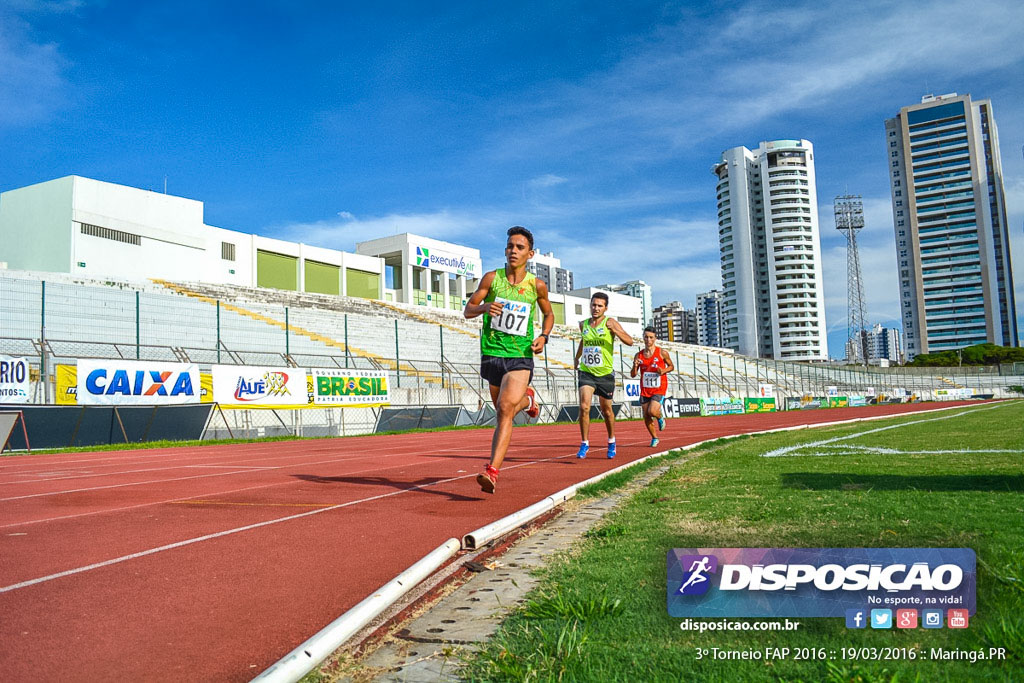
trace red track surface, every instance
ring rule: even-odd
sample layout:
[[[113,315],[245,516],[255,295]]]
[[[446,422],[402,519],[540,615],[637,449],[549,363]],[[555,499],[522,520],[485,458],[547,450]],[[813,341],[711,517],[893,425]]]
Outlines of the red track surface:
[[[463,535],[586,478],[649,454],[647,433],[640,421],[618,424],[619,456],[608,461],[604,448],[593,447],[587,461],[576,461],[577,426],[563,425],[516,429],[495,496],[482,495],[474,480],[489,450],[490,430],[186,448],[13,457],[0,460],[0,670],[7,681],[209,680],[247,681],[447,539]],[[936,408],[934,403],[670,420],[659,451],[722,436],[774,428]],[[593,445],[603,443],[603,424],[592,425]]]

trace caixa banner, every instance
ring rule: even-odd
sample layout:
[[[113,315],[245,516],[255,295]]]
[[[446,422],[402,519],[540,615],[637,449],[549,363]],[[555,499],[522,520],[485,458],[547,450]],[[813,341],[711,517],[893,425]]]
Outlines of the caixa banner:
[[[81,405],[145,405],[199,403],[201,386],[198,365],[149,361],[126,361],[79,359],[77,370],[77,402]]]
[[[976,592],[976,557],[973,550],[964,548],[677,548],[669,551],[667,557],[667,610],[672,617],[843,617],[848,609],[939,608],[965,609],[974,615]]]

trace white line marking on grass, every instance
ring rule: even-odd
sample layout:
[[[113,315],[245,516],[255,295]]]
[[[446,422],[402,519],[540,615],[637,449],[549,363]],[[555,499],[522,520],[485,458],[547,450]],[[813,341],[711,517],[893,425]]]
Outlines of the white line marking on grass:
[[[787,457],[831,455],[836,455],[836,453],[795,453],[793,452],[811,448],[817,448],[839,442],[864,436],[870,434],[922,423],[943,420],[983,411],[1002,407],[1007,404],[996,404],[996,405],[973,409],[969,409],[956,413],[944,415],[937,417],[901,423],[873,429],[857,433],[815,442],[785,447],[761,454],[761,457]],[[848,445],[842,448],[850,448]]]

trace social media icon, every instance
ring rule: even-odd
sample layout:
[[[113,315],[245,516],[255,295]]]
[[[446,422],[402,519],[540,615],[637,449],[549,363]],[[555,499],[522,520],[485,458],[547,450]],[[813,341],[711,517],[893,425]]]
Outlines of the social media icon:
[[[889,609],[871,609],[871,626],[875,629],[892,629],[892,611]]]
[[[897,628],[906,629],[918,628],[918,613],[916,609],[899,609],[896,613],[896,624]]]
[[[952,629],[959,629],[968,627],[969,618],[967,609],[949,609],[947,613],[948,619],[948,627]]]
[[[846,609],[846,627],[858,629],[867,627],[867,611],[863,609]]]
[[[927,609],[922,611],[922,624],[924,628],[942,628],[943,624],[943,614],[941,609]]]

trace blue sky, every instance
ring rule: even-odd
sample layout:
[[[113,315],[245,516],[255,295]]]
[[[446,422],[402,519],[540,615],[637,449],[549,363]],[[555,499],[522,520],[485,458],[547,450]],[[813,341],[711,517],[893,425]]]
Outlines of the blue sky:
[[[845,239],[833,228],[832,200],[837,194],[863,194],[868,225],[860,236],[869,322],[895,323],[898,310],[884,120],[928,93],[958,92],[992,100],[1000,137],[1020,308],[1024,308],[1024,40],[1024,5],[1017,0],[982,2],[743,3],[595,2],[448,3],[180,2],[175,3],[0,0],[0,191],[71,174],[160,191],[201,200],[210,225],[348,250],[359,240],[408,231],[480,248],[487,268],[500,265],[505,227],[520,223],[534,229],[540,251],[553,251],[583,286],[641,278],[653,286],[655,306],[676,298],[692,308],[696,293],[720,286],[714,178],[710,170],[723,150],[764,140],[806,138],[815,145],[830,355],[841,358],[846,337]]]

